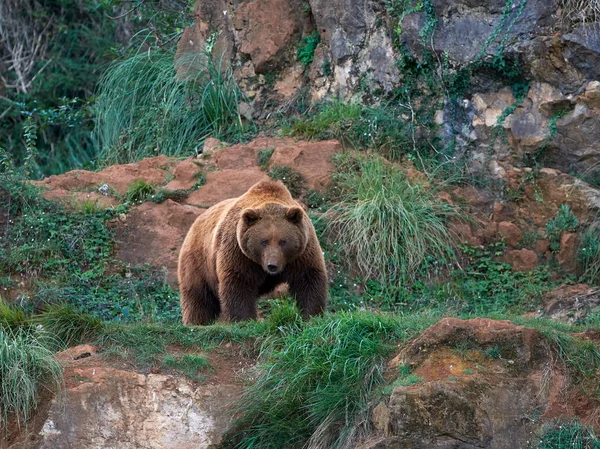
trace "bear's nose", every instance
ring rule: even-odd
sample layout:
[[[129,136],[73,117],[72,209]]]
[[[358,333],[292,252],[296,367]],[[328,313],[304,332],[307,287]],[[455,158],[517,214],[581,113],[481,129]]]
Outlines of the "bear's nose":
[[[271,273],[276,273],[277,271],[277,265],[276,265],[272,263],[268,263],[267,266],[268,271]]]

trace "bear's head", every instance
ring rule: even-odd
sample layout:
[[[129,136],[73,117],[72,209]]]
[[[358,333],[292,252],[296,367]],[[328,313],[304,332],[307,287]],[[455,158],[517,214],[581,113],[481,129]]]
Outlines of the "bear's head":
[[[308,239],[308,218],[300,207],[295,206],[289,207],[277,204],[268,204],[259,208],[249,208],[243,210],[237,227],[237,237],[238,243],[244,255],[261,266],[268,274],[275,275],[281,273],[287,264],[302,254],[306,247]]]

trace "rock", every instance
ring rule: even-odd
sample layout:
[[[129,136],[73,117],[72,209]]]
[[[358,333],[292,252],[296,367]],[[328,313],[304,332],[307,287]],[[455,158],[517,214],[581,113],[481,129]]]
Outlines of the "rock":
[[[201,171],[201,169],[192,159],[187,159],[177,163],[171,170],[171,172],[174,177],[164,188],[168,190],[188,190],[194,187],[198,181],[198,175]]]
[[[596,288],[591,288],[586,284],[577,284],[575,285],[563,285],[545,295],[543,302],[543,316],[548,318],[573,324],[579,323],[584,321],[590,311],[600,306],[600,289]]]
[[[204,155],[210,156],[211,155],[215,152],[223,148],[227,147],[227,144],[223,142],[218,139],[212,138],[207,138],[204,142],[202,152],[203,156]]]
[[[513,271],[521,271],[528,272],[534,270],[537,266],[538,262],[538,258],[537,254],[533,251],[529,249],[522,249],[518,250],[509,250],[503,255],[502,260],[512,266]]]
[[[559,251],[557,255],[557,260],[561,268],[568,273],[575,273],[577,265],[577,254],[579,246],[579,236],[575,233],[566,232],[561,235]]]
[[[179,204],[171,200],[167,200],[159,205],[151,202],[142,204],[130,210],[125,223],[118,222],[114,224],[117,259],[135,266],[149,263],[159,267],[165,267],[167,271],[167,279],[172,286],[176,286],[177,280],[177,263],[179,250],[187,232],[197,216],[201,214],[203,210],[192,206]]]
[[[448,225],[448,229],[452,235],[453,235],[457,238],[459,243],[465,243],[470,246],[479,246],[483,244],[481,238],[474,236],[471,229],[470,225],[466,223],[456,222],[452,222]]]
[[[256,0],[240,4],[235,12],[234,25],[240,45],[239,50],[242,55],[248,55],[252,60],[255,72],[258,74],[282,68],[286,62],[285,57],[295,58],[296,45],[300,40],[302,31],[303,17],[302,2],[298,0]]]
[[[217,171],[213,171],[206,174],[206,184],[199,189],[191,193],[185,201],[187,204],[207,208],[223,200],[240,196],[248,190],[251,186],[260,181],[270,179],[267,175],[257,167],[253,168],[239,169],[228,169]]]
[[[409,365],[420,382],[407,386],[399,386],[375,408],[371,417],[375,431],[367,436],[369,443],[355,447],[428,449],[435,448],[497,448],[526,447],[538,429],[539,421],[526,419],[507,419],[507,417],[524,417],[532,410],[540,410],[541,414],[555,402],[560,400],[557,394],[565,384],[565,374],[552,362],[553,358],[547,343],[539,331],[515,325],[508,321],[497,321],[479,318],[465,321],[453,318],[445,318],[408,343],[389,364],[389,371],[394,372],[401,365]],[[456,350],[459,345],[465,349]]]
[[[162,155],[156,157],[144,159],[140,162],[128,164],[111,166],[99,172],[94,172],[83,170],[74,170],[61,175],[54,175],[37,182],[31,183],[51,190],[62,189],[68,191],[85,191],[90,189],[94,189],[104,184],[115,190],[119,194],[125,194],[130,184],[137,179],[141,179],[149,183],[157,185],[163,185],[169,175],[168,169],[173,165],[175,160]]]
[[[585,104],[588,107],[594,109],[600,109],[600,81],[590,81],[587,85],[584,94],[579,97],[578,100]]]
[[[323,190],[329,187],[334,167],[331,161],[332,156],[337,152],[341,151],[342,147],[338,141],[334,140],[314,142],[298,142],[289,145],[276,147],[269,163],[270,167],[281,165],[287,166],[297,171],[302,175],[306,182],[307,188],[315,190]]]
[[[156,374],[145,375],[106,367],[83,367],[73,369],[80,382],[68,387],[60,399],[53,402],[41,431],[40,449],[75,447],[83,449],[108,449],[117,447],[125,449],[161,449],[212,448],[219,444],[222,436],[229,423],[235,401],[239,398],[240,390],[236,385],[211,385],[195,386],[190,381],[172,376]]]
[[[505,242],[509,247],[513,248],[517,248],[523,236],[521,229],[513,223],[504,221],[499,223],[498,224],[498,233],[503,237]]]

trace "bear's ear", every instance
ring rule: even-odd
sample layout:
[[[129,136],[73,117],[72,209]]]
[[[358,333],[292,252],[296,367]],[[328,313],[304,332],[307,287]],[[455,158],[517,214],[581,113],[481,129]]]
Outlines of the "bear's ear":
[[[303,210],[299,207],[291,207],[287,210],[286,214],[286,218],[291,222],[294,223],[298,223],[302,220],[303,214]]]
[[[259,213],[254,209],[245,209],[242,214],[242,218],[244,222],[245,223],[250,226],[251,225],[258,221],[259,217]]]

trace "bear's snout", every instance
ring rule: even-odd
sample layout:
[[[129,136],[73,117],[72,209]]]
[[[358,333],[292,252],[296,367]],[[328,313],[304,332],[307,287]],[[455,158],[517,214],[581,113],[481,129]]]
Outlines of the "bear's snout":
[[[272,263],[268,263],[267,266],[267,271],[271,274],[276,274],[278,270],[278,269],[277,265]]]

